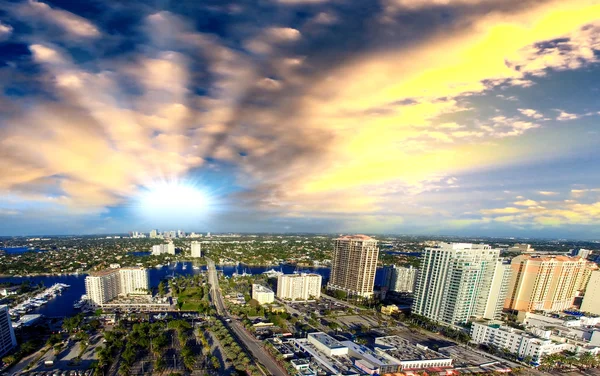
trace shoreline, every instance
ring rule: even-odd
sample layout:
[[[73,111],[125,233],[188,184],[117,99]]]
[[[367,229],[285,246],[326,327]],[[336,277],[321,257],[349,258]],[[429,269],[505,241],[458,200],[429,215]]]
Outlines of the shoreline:
[[[70,276],[85,275],[89,274],[87,271],[86,272],[82,272],[60,273],[36,273],[23,275],[1,274],[0,273],[0,278],[21,278],[42,277],[51,277]]]

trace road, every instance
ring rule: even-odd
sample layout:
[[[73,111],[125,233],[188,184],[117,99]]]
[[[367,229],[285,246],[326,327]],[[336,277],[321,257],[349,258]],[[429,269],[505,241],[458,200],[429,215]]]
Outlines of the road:
[[[230,317],[225,307],[219,286],[219,283],[214,262],[207,258],[208,270],[208,280],[211,286],[210,292],[218,314],[222,317],[231,320],[224,323],[235,333],[238,338],[256,359],[267,369],[269,374],[275,376],[287,376],[287,374],[274,360],[265,350],[261,342],[252,337],[238,321]]]

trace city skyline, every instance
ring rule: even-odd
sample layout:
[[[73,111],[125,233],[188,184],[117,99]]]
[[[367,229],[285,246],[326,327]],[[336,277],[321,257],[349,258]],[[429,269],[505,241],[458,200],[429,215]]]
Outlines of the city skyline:
[[[0,82],[2,89],[0,106],[0,235],[66,235],[124,233],[131,229],[174,228],[223,232],[408,234],[537,238],[600,239],[599,115],[600,6],[593,1],[385,0],[347,2],[338,0],[269,0],[256,4],[247,1],[146,3],[133,0],[125,4],[30,0],[0,5]]]

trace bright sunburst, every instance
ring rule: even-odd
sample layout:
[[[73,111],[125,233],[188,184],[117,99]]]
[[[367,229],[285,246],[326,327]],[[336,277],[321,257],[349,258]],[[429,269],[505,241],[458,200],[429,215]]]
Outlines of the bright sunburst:
[[[176,182],[161,182],[148,187],[140,194],[138,204],[143,214],[149,217],[161,217],[163,218],[177,216],[196,216],[201,215],[208,210],[209,203],[209,198],[203,190],[189,183],[174,181]]]

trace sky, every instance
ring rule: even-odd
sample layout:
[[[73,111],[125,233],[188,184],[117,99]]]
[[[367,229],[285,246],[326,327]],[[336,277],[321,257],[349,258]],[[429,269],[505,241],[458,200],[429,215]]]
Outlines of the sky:
[[[194,231],[430,234],[600,239],[600,1],[593,0],[392,0],[44,1],[0,1],[0,235],[85,234],[178,229]]]

